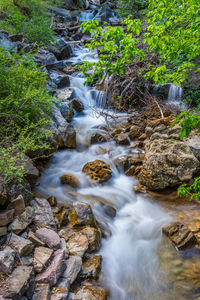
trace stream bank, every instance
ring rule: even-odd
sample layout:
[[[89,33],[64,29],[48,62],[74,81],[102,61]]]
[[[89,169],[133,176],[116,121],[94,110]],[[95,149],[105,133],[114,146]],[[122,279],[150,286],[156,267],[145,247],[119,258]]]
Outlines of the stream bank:
[[[61,149],[55,154],[38,179],[33,201],[24,193],[28,188],[20,190],[22,196],[12,198],[10,209],[1,215],[1,228],[10,233],[2,239],[1,258],[1,269],[9,278],[2,277],[2,290],[4,299],[95,299],[122,299],[127,300],[140,299],[197,299],[199,295],[199,240],[198,205],[173,202],[177,207],[178,221],[186,225],[186,237],[192,233],[192,249],[178,252],[168,241],[162,238],[162,228],[176,217],[169,202],[162,203],[155,199],[157,194],[164,199],[159,190],[163,188],[171,188],[181,183],[185,178],[189,181],[198,169],[198,147],[187,146],[178,139],[180,128],[170,129],[171,118],[150,120],[144,118],[140,112],[130,114],[117,112],[105,107],[102,93],[85,85],[83,75],[75,69],[74,65],[84,60],[97,61],[97,53],[91,53],[83,47],[83,43],[69,41],[71,45],[60,42],[60,49],[50,51],[44,50],[37,55],[37,61],[45,66],[51,78],[50,87],[62,102],[55,108],[53,128],[57,147]],[[39,175],[36,169],[29,167],[28,183],[34,184]],[[83,19],[94,14],[89,11],[78,12],[79,19]],[[152,190],[151,194],[137,194],[132,190],[145,192],[144,186]],[[191,216],[195,221],[192,228],[190,221]],[[136,176],[143,186],[138,186]],[[70,33],[73,40],[74,28]],[[181,242],[187,241],[183,235]],[[194,219],[194,208],[197,212]]]

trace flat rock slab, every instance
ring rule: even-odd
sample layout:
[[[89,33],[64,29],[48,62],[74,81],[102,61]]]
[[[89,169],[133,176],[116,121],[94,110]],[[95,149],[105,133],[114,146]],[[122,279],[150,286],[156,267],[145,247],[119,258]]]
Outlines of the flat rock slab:
[[[17,251],[20,256],[27,254],[31,252],[33,248],[33,245],[31,241],[17,235],[13,233],[8,237],[8,245],[15,250]]]
[[[88,248],[88,239],[86,235],[82,233],[78,232],[74,232],[67,242],[67,246],[69,250],[69,253],[72,255],[78,256],[82,257],[84,255]]]
[[[11,273],[13,269],[15,261],[16,253],[13,249],[8,246],[7,246],[1,251],[0,252],[0,272],[7,273]]]
[[[39,228],[35,233],[36,236],[50,248],[56,249],[60,248],[61,240],[57,233],[54,231],[50,229],[46,228]]]
[[[184,250],[188,248],[194,247],[197,242],[195,235],[184,225],[178,222],[173,222],[175,223],[171,223],[166,226],[162,228],[163,233],[169,238],[175,247],[179,250]]]
[[[54,257],[51,263],[45,272],[41,273],[36,276],[36,283],[43,283],[48,284],[51,286],[55,286],[58,280],[59,279],[66,268],[66,265],[65,254],[64,250],[57,250],[54,255]]]
[[[0,226],[4,226],[8,225],[11,221],[12,222],[15,210],[14,212],[14,209],[10,209],[12,210],[8,210],[0,213]]]
[[[32,267],[24,266],[18,266],[13,272],[10,277],[6,280],[5,285],[6,286],[2,294],[4,297],[9,298],[16,300],[21,300],[23,295],[25,295],[33,286],[34,280],[33,273],[33,269]]]
[[[43,271],[43,270],[50,260],[53,254],[53,250],[45,247],[36,247],[34,253],[34,258],[33,260],[34,270],[39,273]]]

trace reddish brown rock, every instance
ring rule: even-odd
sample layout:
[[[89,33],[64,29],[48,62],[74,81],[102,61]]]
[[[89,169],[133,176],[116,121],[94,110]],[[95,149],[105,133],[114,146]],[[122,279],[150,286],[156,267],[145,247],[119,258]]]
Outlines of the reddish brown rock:
[[[50,248],[57,249],[60,247],[61,240],[60,239],[60,238],[56,232],[50,229],[44,228],[39,228],[35,233],[36,236]]]
[[[89,226],[82,228],[81,232],[87,236],[88,240],[88,252],[95,252],[99,250],[101,245],[101,234],[99,230],[95,228]]]
[[[107,296],[107,292],[102,288],[98,286],[87,285],[83,285],[76,291],[75,292],[73,296],[73,300],[106,300]]]
[[[64,250],[57,250],[54,255],[54,257],[51,263],[48,268],[44,272],[37,275],[36,278],[36,283],[43,283],[48,284],[51,286],[55,286],[58,280],[59,279],[66,268],[66,265],[65,254]]]
[[[112,171],[109,165],[103,161],[99,160],[96,160],[92,162],[89,162],[83,167],[82,172],[91,177],[92,180],[99,183],[103,183],[109,180],[112,176]]]
[[[76,255],[82,257],[84,255],[88,248],[88,239],[86,235],[80,232],[73,232],[69,238],[69,240],[67,242],[67,246],[71,255]]]

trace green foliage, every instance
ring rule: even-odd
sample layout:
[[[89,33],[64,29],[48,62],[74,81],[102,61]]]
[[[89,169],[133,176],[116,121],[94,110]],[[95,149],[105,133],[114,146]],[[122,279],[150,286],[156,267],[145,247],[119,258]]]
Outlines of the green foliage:
[[[189,111],[185,111],[181,113],[177,116],[177,117],[173,123],[173,125],[177,124],[179,123],[182,127],[180,134],[180,139],[182,139],[186,136],[189,136],[191,132],[194,128],[197,128],[199,133],[200,133],[200,114],[196,113],[197,114],[194,114]]]
[[[191,200],[195,200],[193,199],[200,201],[200,177],[198,177],[194,179],[194,183],[190,186],[187,186],[187,184],[184,184],[179,187],[178,191],[178,195],[181,196],[190,197]]]
[[[54,33],[51,24],[51,19],[46,11],[46,5],[47,5],[46,1],[40,0],[1,0],[0,7],[0,11],[2,11],[3,18],[0,22],[0,28],[7,30],[11,33],[22,33],[28,38],[30,42],[37,42],[42,45],[48,44],[52,40],[54,39]],[[50,3],[54,0],[49,0],[48,3]]]
[[[121,17],[126,17],[130,15],[135,16],[133,17],[138,17],[140,11],[147,7],[148,3],[148,1],[146,0],[118,0],[117,4],[118,8],[118,12]]]
[[[46,74],[41,71],[34,63],[33,59],[30,57],[22,57],[17,54],[12,54],[0,48],[0,87],[1,85],[0,94],[0,171],[8,181],[13,174],[21,179],[25,171],[24,167],[25,161],[25,155],[30,148],[32,151],[43,148],[48,148],[48,144],[43,141],[50,136],[50,132],[46,128],[50,121],[50,117],[53,105],[53,99],[45,90],[47,86],[47,79]]]
[[[200,38],[200,25],[199,8],[200,0],[158,0],[149,0],[149,5],[147,10],[145,20],[147,25],[145,27],[141,25],[141,20],[137,19],[134,20],[130,17],[124,20],[124,24],[126,28],[120,26],[113,28],[109,26],[100,27],[96,20],[87,23],[83,23],[84,32],[88,31],[93,34],[93,39],[87,46],[92,49],[98,48],[100,52],[99,62],[93,66],[87,62],[83,66],[83,70],[85,74],[88,69],[92,69],[95,75],[105,73],[123,75],[126,71],[126,66],[133,63],[134,59],[141,60],[145,59],[145,50],[155,55],[159,54],[160,63],[155,65],[150,63],[144,75],[147,78],[152,78],[156,83],[160,83],[172,81],[177,84],[181,84],[186,78],[189,71],[194,70],[199,73],[200,69],[195,69],[196,65],[192,60],[200,55],[200,46],[199,42]],[[90,78],[87,75],[87,80]]]

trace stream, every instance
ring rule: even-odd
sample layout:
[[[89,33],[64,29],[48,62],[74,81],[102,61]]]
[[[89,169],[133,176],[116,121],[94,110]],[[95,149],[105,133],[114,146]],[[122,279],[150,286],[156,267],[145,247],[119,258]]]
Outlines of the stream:
[[[168,263],[169,254],[174,257],[174,261],[181,259],[174,248],[162,240],[161,228],[173,219],[172,213],[146,194],[136,194],[133,189],[137,182],[133,177],[129,177],[117,169],[114,163],[115,160],[128,155],[134,157],[139,155],[137,148],[133,148],[133,143],[129,146],[119,146],[113,141],[100,144],[90,145],[89,141],[92,133],[98,130],[104,132],[105,120],[103,112],[115,117],[111,120],[111,124],[115,118],[119,124],[127,121],[128,115],[104,108],[104,93],[84,85],[85,80],[79,71],[70,77],[70,88],[74,89],[76,98],[81,100],[85,108],[83,114],[76,114],[72,122],[77,132],[77,150],[61,150],[55,154],[39,179],[37,191],[40,195],[55,195],[59,203],[68,203],[76,200],[89,202],[92,208],[97,220],[105,226],[108,237],[102,240],[102,246],[100,252],[103,258],[103,266],[100,278],[100,283],[109,290],[108,300],[149,300],[198,299],[190,295],[186,296],[188,286],[181,288],[172,284],[173,280],[169,275],[172,264]],[[91,185],[86,175],[82,173],[82,169],[85,164],[96,159],[102,160],[110,164],[113,174],[112,179],[104,185],[96,184]],[[86,60],[92,62],[98,59],[97,54],[77,45],[73,50],[73,57],[66,61],[75,64]],[[75,191],[71,188],[60,183],[60,176],[66,173],[74,174],[80,180],[80,188]],[[105,214],[102,203],[116,208],[117,214],[114,219]],[[163,260],[168,265],[167,269],[162,267]],[[180,261],[177,266],[181,266],[184,262]]]

